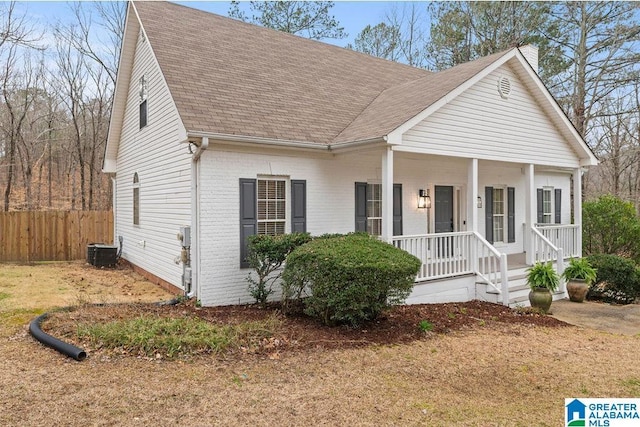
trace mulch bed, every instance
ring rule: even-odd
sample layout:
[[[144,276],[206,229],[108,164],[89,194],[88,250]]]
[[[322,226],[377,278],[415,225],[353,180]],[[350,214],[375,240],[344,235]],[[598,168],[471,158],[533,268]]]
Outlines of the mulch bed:
[[[285,317],[285,329],[290,337],[299,337],[298,346],[302,348],[318,347],[327,348],[352,348],[373,345],[389,345],[407,343],[425,338],[433,333],[444,333],[476,327],[487,327],[499,323],[520,324],[544,326],[568,326],[567,324],[552,317],[526,310],[514,310],[502,305],[476,301],[461,303],[450,303],[396,306],[384,313],[380,318],[356,328],[348,326],[329,327],[312,318],[304,315]],[[259,318],[265,315],[265,310],[252,306],[206,308],[203,317],[210,319],[223,319],[230,321],[254,317]],[[433,325],[430,333],[426,333],[418,325],[425,320]]]
[[[262,320],[274,315],[282,319],[282,326],[274,337],[251,349],[242,349],[247,353],[270,356],[275,354],[319,350],[359,348],[374,345],[393,345],[427,339],[437,334],[444,334],[464,329],[497,327],[507,324],[553,327],[569,326],[567,324],[552,317],[540,314],[529,309],[511,309],[502,305],[478,301],[469,302],[397,306],[390,309],[376,320],[357,327],[343,326],[329,327],[312,318],[303,315],[285,316],[280,313],[278,304],[272,304],[264,308],[254,305],[211,307],[197,307],[193,302],[187,301],[174,306],[158,306],[150,304],[129,304],[98,306],[86,305],[67,312],[56,313],[42,326],[50,335],[82,345],[75,335],[76,325],[81,322],[104,322],[147,315],[175,316],[196,316],[218,324],[235,324],[248,321]],[[419,325],[423,320],[430,324],[429,331],[422,330]]]

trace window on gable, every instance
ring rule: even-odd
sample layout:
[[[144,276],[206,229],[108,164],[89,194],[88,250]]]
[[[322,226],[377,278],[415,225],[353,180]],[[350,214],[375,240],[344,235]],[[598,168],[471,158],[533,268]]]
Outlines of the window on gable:
[[[137,172],[133,175],[133,225],[139,225],[140,209],[140,185],[139,178]]]
[[[285,180],[271,179],[257,179],[257,234],[278,235],[285,233],[286,215],[286,197],[285,193],[286,185]]]
[[[147,82],[144,75],[139,79],[139,115],[140,129],[144,128],[147,124],[148,119],[147,88]]]

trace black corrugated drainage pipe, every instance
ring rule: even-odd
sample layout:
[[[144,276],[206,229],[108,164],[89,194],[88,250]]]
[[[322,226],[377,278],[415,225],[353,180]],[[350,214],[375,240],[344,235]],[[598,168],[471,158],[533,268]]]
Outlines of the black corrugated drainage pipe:
[[[86,352],[82,349],[71,344],[62,341],[42,331],[40,325],[48,316],[48,313],[44,313],[32,321],[29,326],[29,330],[32,336],[38,341],[45,345],[50,347],[59,352],[78,361],[83,361],[87,356]],[[181,298],[175,298],[168,301],[161,301],[153,303],[160,306],[167,305],[177,305],[181,300]],[[98,306],[103,306],[108,304],[94,304]]]
[[[52,348],[57,351],[78,361],[82,361],[87,357],[86,353],[83,349],[62,341],[42,331],[40,327],[41,322],[47,318],[48,313],[44,313],[35,319],[30,323],[29,330],[32,336],[41,343]]]

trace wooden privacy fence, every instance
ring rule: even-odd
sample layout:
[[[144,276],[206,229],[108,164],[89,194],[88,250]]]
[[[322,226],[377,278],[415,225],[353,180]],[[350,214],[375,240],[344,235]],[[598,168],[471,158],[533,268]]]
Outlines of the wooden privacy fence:
[[[111,243],[113,239],[113,211],[16,211],[14,212],[0,212],[0,261],[30,262],[35,261],[60,261],[80,259],[86,258],[86,248],[88,243]]]

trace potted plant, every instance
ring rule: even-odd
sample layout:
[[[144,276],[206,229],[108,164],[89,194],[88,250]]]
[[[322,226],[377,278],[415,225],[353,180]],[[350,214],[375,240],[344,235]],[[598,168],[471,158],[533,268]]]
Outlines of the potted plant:
[[[527,270],[527,283],[531,289],[529,296],[529,300],[532,307],[540,309],[542,312],[547,313],[551,305],[552,299],[552,293],[558,288],[559,282],[559,277],[551,262],[544,263],[542,262],[537,262]]]
[[[568,265],[561,276],[567,281],[567,290],[570,300],[576,302],[583,302],[591,284],[595,281],[597,271],[590,264],[586,258],[571,258]]]

